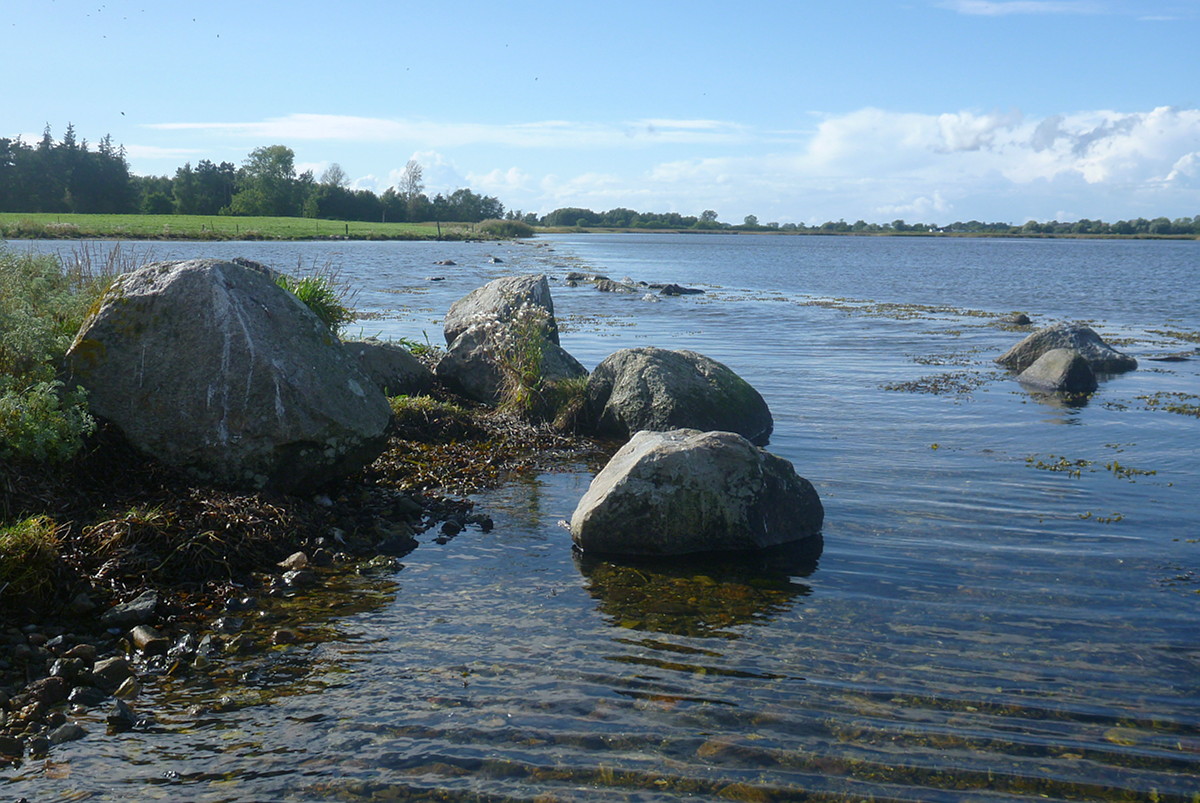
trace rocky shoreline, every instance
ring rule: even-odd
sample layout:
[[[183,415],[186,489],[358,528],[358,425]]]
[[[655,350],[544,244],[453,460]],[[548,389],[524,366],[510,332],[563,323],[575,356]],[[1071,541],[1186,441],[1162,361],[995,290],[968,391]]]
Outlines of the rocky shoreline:
[[[58,535],[64,562],[56,568],[52,592],[44,605],[0,610],[0,767],[45,756],[55,744],[84,738],[101,717],[108,732],[153,727],[156,713],[138,703],[142,690],[164,680],[213,671],[225,660],[257,656],[306,639],[301,627],[273,625],[269,608],[277,601],[298,596],[319,599],[327,587],[352,573],[394,573],[401,557],[418,547],[418,537],[444,545],[465,530],[490,530],[492,519],[461,495],[499,483],[509,473],[602,454],[603,445],[525,423],[479,405],[449,421],[432,417],[415,427],[397,419],[382,455],[366,469],[313,496],[236,492],[207,487],[136,452],[110,427],[102,428],[81,460],[57,473],[12,467],[0,479],[0,503],[8,510],[40,508],[69,523]]]

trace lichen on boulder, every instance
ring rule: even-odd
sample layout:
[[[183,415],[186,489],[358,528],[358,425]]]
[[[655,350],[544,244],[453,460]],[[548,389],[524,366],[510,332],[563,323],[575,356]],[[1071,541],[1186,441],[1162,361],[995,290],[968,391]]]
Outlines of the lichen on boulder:
[[[152,263],[116,279],[80,331],[66,357],[73,380],[88,389],[92,412],[116,425],[136,449],[218,485],[303,492],[361,468],[381,452],[391,411],[382,392],[362,373],[337,338],[300,300],[275,284],[271,273],[256,266],[211,259]]]

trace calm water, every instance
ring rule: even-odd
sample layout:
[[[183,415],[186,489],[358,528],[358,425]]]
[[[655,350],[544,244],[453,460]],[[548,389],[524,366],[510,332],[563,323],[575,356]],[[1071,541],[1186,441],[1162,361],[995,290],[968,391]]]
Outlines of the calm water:
[[[440,342],[440,318],[449,303],[490,278],[509,273],[587,271],[705,287],[707,295],[651,301],[552,284],[564,346],[589,367],[619,347],[649,345],[698,350],[725,362],[762,391],[776,418],[772,449],[815,484],[825,503],[824,551],[816,565],[628,567],[576,562],[563,526],[591,478],[584,466],[519,478],[477,500],[498,524],[491,534],[470,530],[446,545],[423,544],[396,574],[345,579],[314,605],[284,604],[270,616],[305,623],[312,641],[224,664],[211,679],[182,678],[147,692],[138,705],[159,715],[157,729],[108,737],[94,720],[88,738],[0,776],[0,794],[33,799],[346,800],[716,800],[856,799],[945,801],[1011,799],[1196,800],[1200,786],[1200,418],[1163,409],[1170,403],[1200,405],[1200,361],[1156,362],[1148,357],[1195,349],[1200,331],[1200,243],[651,235],[563,235],[526,244],[350,243],[125,244],[153,258],[241,255],[286,269],[331,263],[358,291],[361,333]],[[1087,406],[1071,409],[1029,396],[991,361],[1024,335],[1000,327],[994,315],[1023,309],[1039,323],[1082,318],[1142,361],[1140,370],[1106,380]],[[70,245],[17,243],[15,247],[70,252]]]

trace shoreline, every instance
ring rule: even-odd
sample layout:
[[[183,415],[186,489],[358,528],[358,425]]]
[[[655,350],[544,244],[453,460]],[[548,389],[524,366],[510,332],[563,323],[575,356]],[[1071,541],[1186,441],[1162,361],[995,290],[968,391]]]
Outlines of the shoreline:
[[[287,599],[318,600],[352,573],[389,576],[402,567],[399,560],[428,542],[446,544],[467,528],[492,529],[491,517],[475,510],[468,494],[497,486],[523,471],[549,470],[602,456],[607,447],[596,441],[525,423],[480,406],[462,406],[457,413],[406,420],[394,414],[386,449],[372,465],[311,497],[228,490],[203,485],[136,452],[111,427],[97,432],[77,464],[58,472],[35,466],[13,466],[0,473],[0,500],[6,513],[47,514],[59,521],[59,562],[54,571],[52,596],[44,605],[0,611],[0,766],[13,766],[48,755],[54,745],[86,737],[80,725],[106,716],[108,733],[153,725],[154,713],[136,702],[142,687],[184,674],[202,675],[226,664],[319,638],[320,627],[306,620],[280,624],[271,612]]]

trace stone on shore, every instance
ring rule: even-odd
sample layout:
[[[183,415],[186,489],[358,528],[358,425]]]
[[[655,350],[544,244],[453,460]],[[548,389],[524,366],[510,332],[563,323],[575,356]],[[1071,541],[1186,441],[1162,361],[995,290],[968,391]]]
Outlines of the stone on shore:
[[[355,359],[360,370],[387,396],[407,395],[411,396],[428,394],[434,382],[433,373],[405,348],[397,343],[369,338],[364,340],[344,342],[344,348]]]
[[[569,522],[573,541],[584,553],[661,556],[706,552],[756,550],[818,536],[823,522],[823,506],[810,481],[798,476],[790,462],[762,450],[735,433],[681,429],[664,432],[639,431],[595,477]]]
[[[391,412],[385,397],[358,368],[334,334],[295,296],[274,284],[271,273],[256,266],[211,259],[153,263],[116,279],[84,326],[66,356],[72,379],[87,388],[92,412],[114,423],[138,449],[203,480],[236,487],[300,492],[319,487],[372,461],[382,449]]]
[[[1088,363],[1094,373],[1119,373],[1135,369],[1137,365],[1136,359],[1118,351],[1109,345],[1091,328],[1081,323],[1061,322],[1033,332],[994,361],[1005,367],[1018,372],[1025,370],[1047,352],[1054,349],[1069,349],[1078,352]]]
[[[1087,361],[1082,355],[1071,349],[1061,348],[1047,351],[1030,366],[1020,373],[1017,379],[1024,386],[1032,390],[1049,393],[1090,394],[1097,389],[1097,381],[1094,373]]]
[[[591,428],[600,434],[626,439],[639,430],[664,430],[687,428],[736,432],[757,445],[766,445],[773,429],[773,421],[769,408],[757,390],[722,363],[692,351],[673,351],[651,347],[621,349],[603,360],[590,376],[587,385],[586,420]]]

